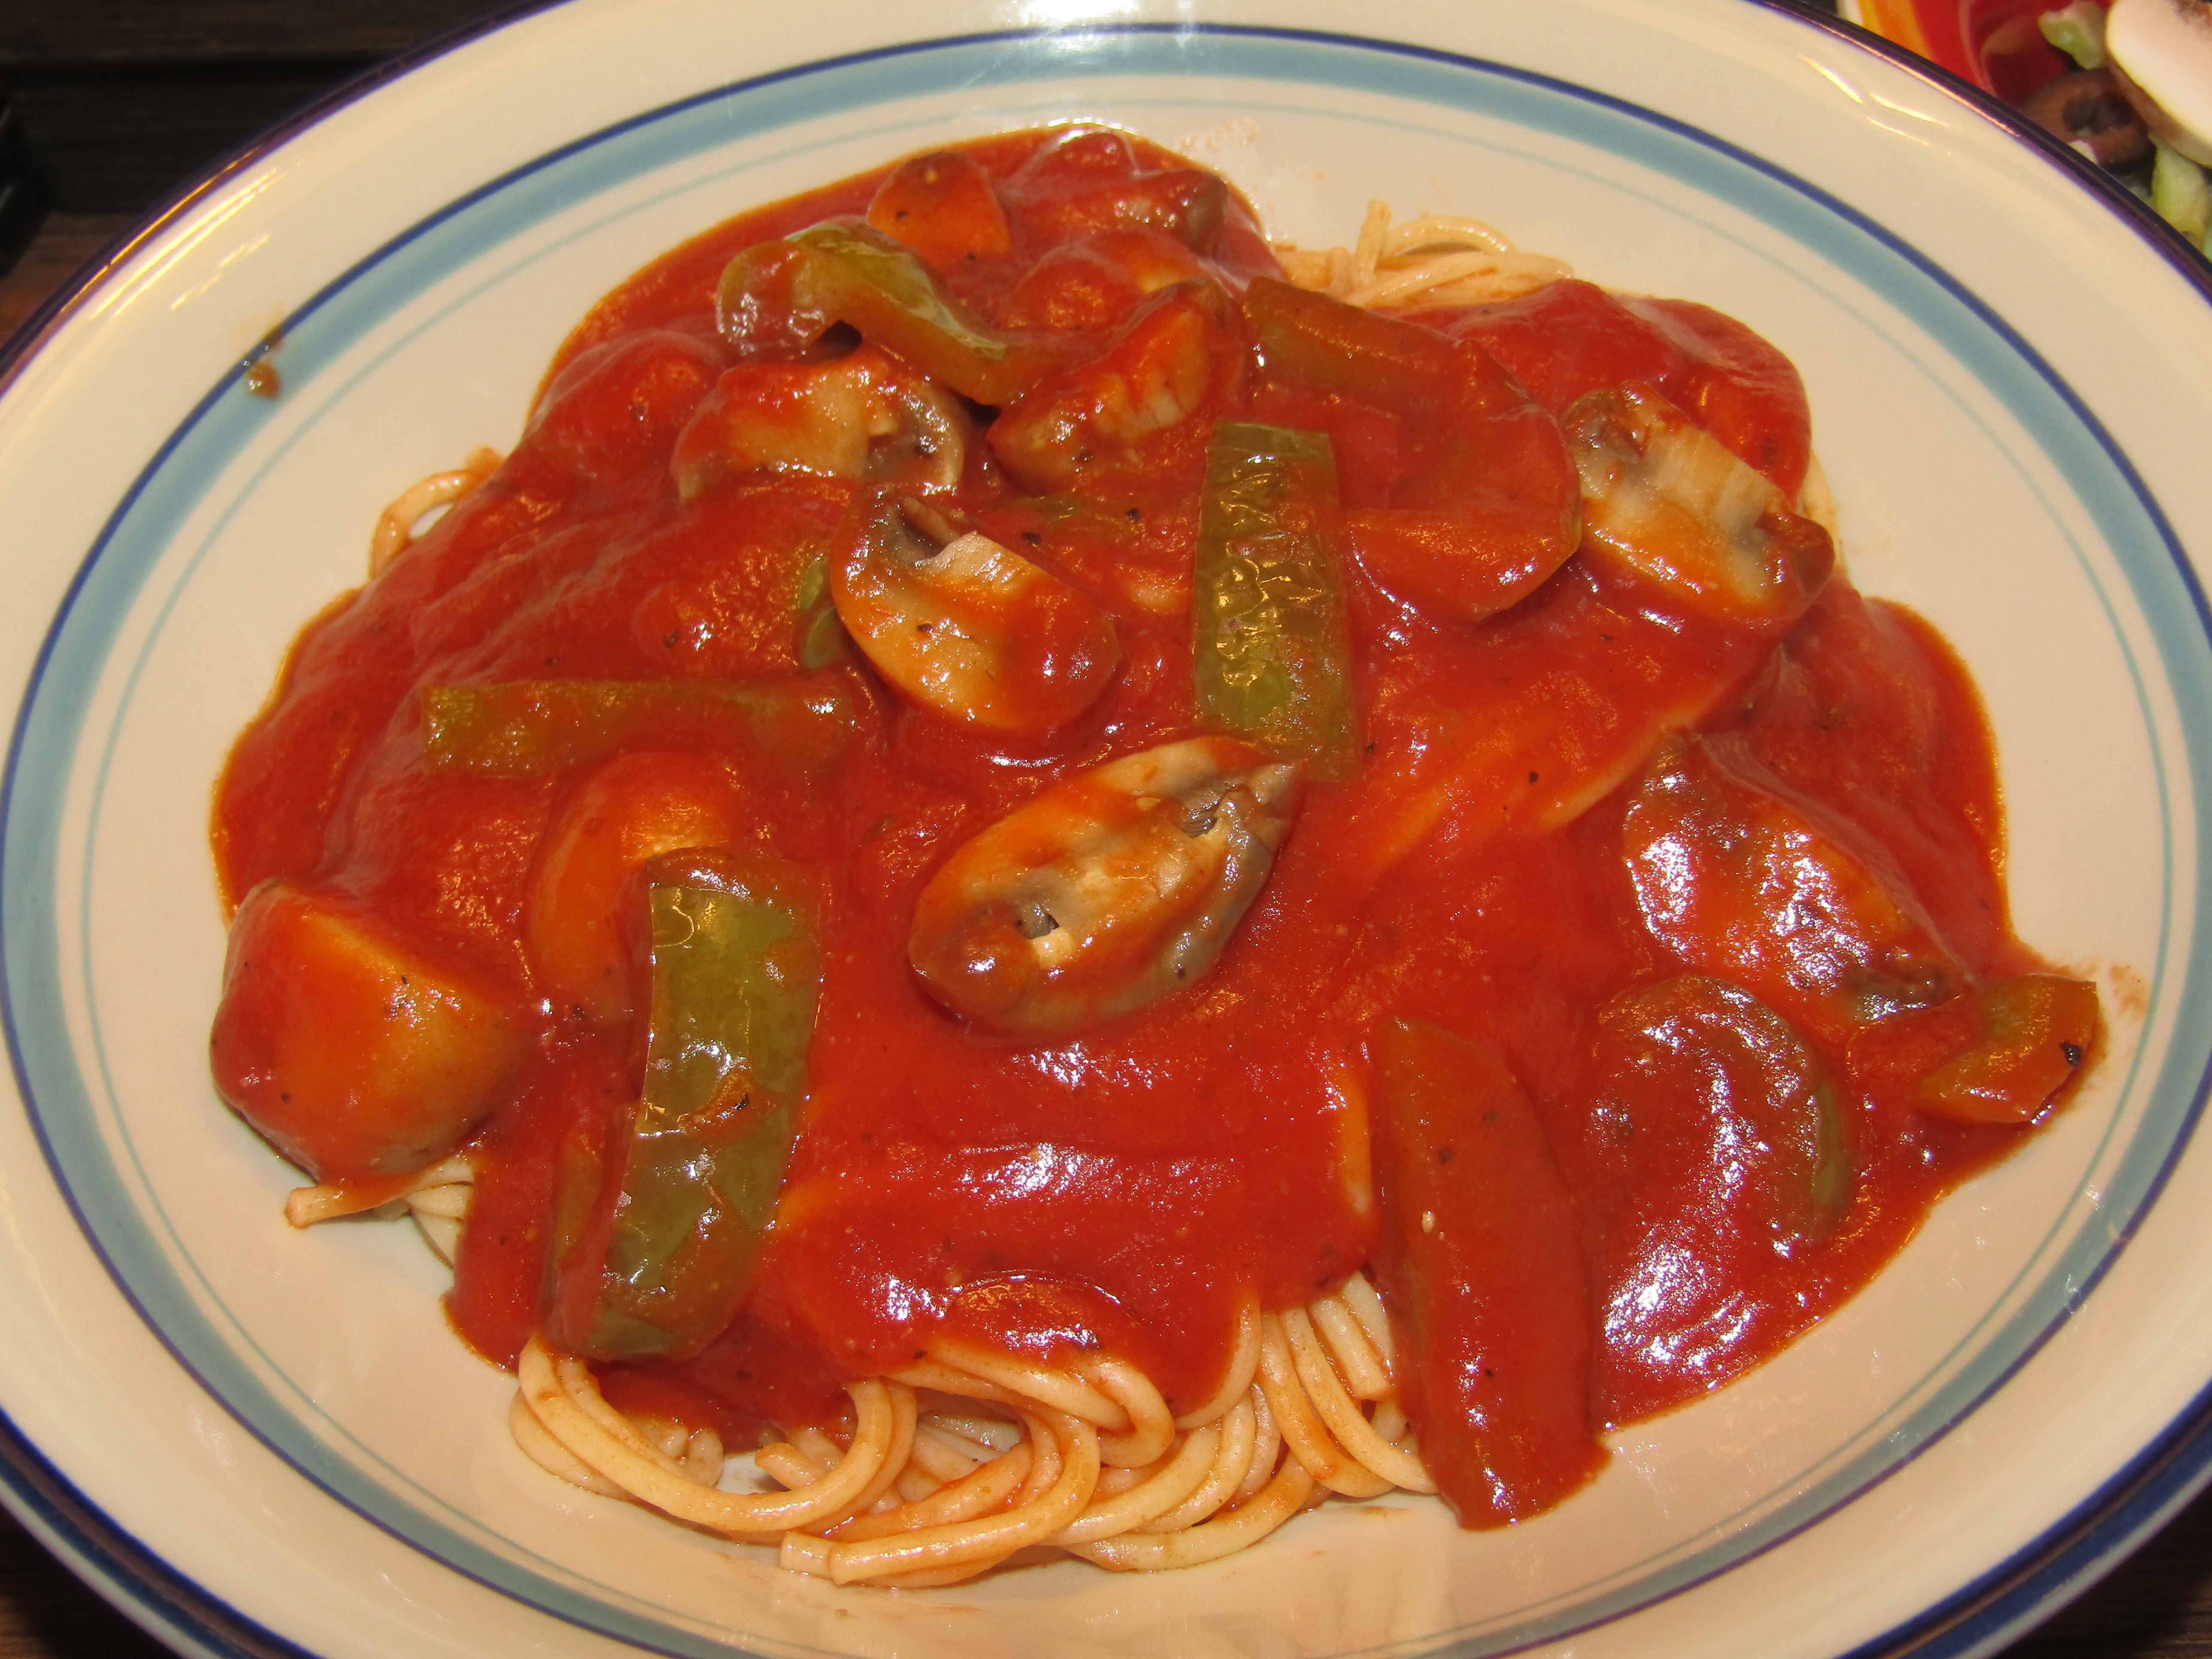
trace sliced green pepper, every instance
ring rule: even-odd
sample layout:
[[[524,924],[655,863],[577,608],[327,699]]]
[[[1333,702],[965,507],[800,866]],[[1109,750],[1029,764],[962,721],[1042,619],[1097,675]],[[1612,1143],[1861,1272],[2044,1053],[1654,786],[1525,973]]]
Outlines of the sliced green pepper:
[[[2104,69],[2109,61],[2105,42],[2106,20],[2104,9],[2093,0],[2070,0],[2070,3],[2057,9],[2043,11],[2037,17],[2038,28],[2048,44],[2071,58],[2081,70]]]
[[[1812,1047],[1784,1018],[1741,988],[1706,975],[1683,975],[1621,995],[1598,1010],[1582,1144],[1589,1158],[1582,1186],[1604,1343],[1597,1375],[1601,1417],[1608,1421],[1632,1421],[1680,1397],[1686,1379],[1714,1387],[1772,1351],[1816,1316],[1808,1294],[1832,1274],[1825,1248],[1845,1227],[1857,1188],[1846,1097]]]
[[[1847,1063],[1861,1085],[1873,1097],[1954,1121],[1997,1126],[2030,1123],[2070,1086],[2097,1044],[2102,1018],[2094,985],[2055,975],[2032,974],[1982,982],[1935,1006],[1900,1012],[1865,1028],[1851,1041]]]
[[[800,665],[809,671],[824,669],[846,656],[846,635],[836,611],[830,588],[828,556],[825,553],[812,559],[803,569],[793,594],[792,609],[797,619],[798,657]]]
[[[593,762],[644,744],[733,744],[750,752],[773,775],[804,777],[826,771],[842,757],[853,728],[850,690],[836,677],[823,676],[755,683],[562,679],[428,687],[422,692],[424,748],[431,769],[487,776],[528,776]]]
[[[1370,1039],[1377,1078],[1371,1109],[1373,1166],[1384,1223],[1376,1277],[1404,1330],[1400,1388],[1422,1432],[1423,1457],[1463,1527],[1496,1527],[1544,1511],[1594,1476],[1607,1461],[1591,1419],[1597,1311],[1579,1237],[1576,1205],[1553,1154],[1541,1115],[1495,1047],[1419,1021],[1391,1020]]]
[[[1401,408],[1446,391],[1454,375],[1455,360],[1450,343],[1436,331],[1263,276],[1252,282],[1243,303],[1268,374],[1319,390],[1336,392],[1388,408]]]
[[[1844,1100],[1832,1077],[1796,1029],[1763,1002],[1733,983],[1689,973],[1621,996],[1599,1011],[1599,1058],[1613,1075],[1618,1108],[1655,1147],[1664,1139],[1668,1150],[1644,1175],[1659,1182],[1705,1182],[1741,1230],[1792,1244],[1824,1239],[1834,1231],[1850,1204],[1857,1183],[1846,1133]]]
[[[1243,301],[1268,380],[1353,400],[1396,417],[1404,472],[1389,489],[1388,503],[1361,506],[1346,515],[1344,537],[1366,575],[1393,595],[1432,614],[1472,623],[1510,607],[1541,586],[1573,553],[1582,537],[1582,489],[1558,423],[1482,345],[1274,281],[1255,281]]]
[[[2208,185],[2205,170],[2190,158],[2154,136],[2150,201],[2156,212],[2193,242],[2202,242],[2212,221],[2212,185]]]
[[[690,1354],[719,1334],[742,1305],[770,1224],[804,1097],[820,972],[815,904],[803,871],[763,855],[696,849],[655,857],[643,866],[651,930],[651,990],[644,1090],[628,1139],[587,1352],[599,1358]]]
[[[2100,1030],[2100,1010],[2094,985],[2054,975],[2033,975],[1984,983],[1975,993],[1980,1039],[1927,1075],[1917,1091],[1924,1110],[1960,1121],[2006,1122],[2030,1121],[2075,1077]]]
[[[1221,422],[1212,430],[1194,574],[1194,672],[1195,699],[1201,723],[1306,762],[1315,778],[1340,781],[1355,774],[1359,762],[1358,718],[1352,690],[1348,621],[1336,523],[1338,502],[1333,449],[1327,435],[1252,422]]]
[[[979,403],[995,405],[1008,402],[1037,381],[1056,355],[1037,338],[1000,332],[974,315],[910,247],[859,222],[830,220],[779,242],[757,245],[738,254],[724,270],[719,291],[718,323],[724,337],[742,352],[787,351],[813,343],[834,324],[842,322],[922,373]]]

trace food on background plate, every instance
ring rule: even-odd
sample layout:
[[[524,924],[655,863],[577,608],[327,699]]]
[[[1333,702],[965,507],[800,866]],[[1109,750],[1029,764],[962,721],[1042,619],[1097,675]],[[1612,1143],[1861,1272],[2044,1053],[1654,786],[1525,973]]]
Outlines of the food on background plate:
[[[2212,0],[2073,0],[2055,8],[2046,0],[1841,0],[1840,15],[1919,53],[2021,109],[2053,135],[2118,178],[2202,252],[2212,251]]]
[[[1599,1474],[1605,1430],[1679,1405],[1765,1358],[1869,1279],[1948,1187],[2008,1152],[2073,1089],[2100,1040],[2095,991],[2044,964],[2008,930],[1995,760],[1971,681],[1926,623],[1854,591],[1838,567],[1796,370],[1749,328],[1697,303],[1607,293],[1467,220],[1370,218],[1352,250],[1276,250],[1222,179],[1121,131],[1074,126],[975,141],[744,215],[656,259],[599,304],[560,349],[514,451],[424,483],[379,526],[372,580],[308,624],[219,786],[214,846],[234,923],[212,1057],[223,1097],[315,1182],[289,1207],[299,1224],[405,1202],[453,1267],[453,1324],[518,1380],[514,1437],[555,1474],[744,1540],[832,1580],[924,1587],[1059,1551],[1119,1569],[1188,1565],[1245,1547],[1323,1497],[1437,1491],[1469,1527],[1527,1519]]]

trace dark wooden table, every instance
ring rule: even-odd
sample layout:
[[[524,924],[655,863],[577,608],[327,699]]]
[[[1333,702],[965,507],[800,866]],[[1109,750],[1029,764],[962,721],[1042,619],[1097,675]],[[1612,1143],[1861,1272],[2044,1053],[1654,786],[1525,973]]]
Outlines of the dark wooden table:
[[[0,340],[4,340],[52,292],[130,226],[179,176],[325,86],[416,40],[498,8],[477,0],[0,0],[0,79],[13,84],[18,109],[40,145],[58,209],[48,214],[22,258],[0,277]],[[2052,1622],[2009,1650],[2010,1659],[2212,1659],[2212,1493],[2185,1510],[2140,1553]],[[155,1659],[165,1651],[83,1586],[0,1510],[0,1659]]]

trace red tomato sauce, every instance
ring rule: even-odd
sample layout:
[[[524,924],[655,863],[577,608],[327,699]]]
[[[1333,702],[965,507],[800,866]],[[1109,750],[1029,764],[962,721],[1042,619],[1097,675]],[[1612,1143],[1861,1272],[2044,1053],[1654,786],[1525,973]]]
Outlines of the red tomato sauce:
[[[251,918],[271,882],[367,930],[331,936],[462,1033],[420,1065],[471,1149],[477,1184],[448,1309],[461,1335],[499,1364],[592,1292],[574,1252],[610,1224],[619,1148],[641,1087],[643,995],[612,966],[601,1012],[550,985],[539,916],[552,851],[588,790],[676,791],[708,841],[775,854],[819,888],[821,974],[800,1128],[765,1249],[726,1329],[679,1355],[600,1368],[617,1403],[716,1420],[728,1434],[836,1417],[842,1378],[896,1370],[942,1328],[1042,1354],[1104,1348],[1145,1366],[1173,1402],[1213,1389],[1244,1299],[1291,1308],[1370,1264],[1416,1351],[1403,1392],[1448,1496],[1471,1525],[1534,1513],[1590,1476],[1599,1430],[1667,1409],[1755,1365],[1869,1280],[1950,1186],[2005,1153],[2069,1085],[2086,1039],[2038,1012],[2039,963],[2008,931],[1996,764],[1974,688],[1932,628],[1831,576],[1786,623],[1686,621],[1598,556],[1587,504],[1581,552],[1492,582],[1480,617],[1435,599],[1467,524],[1557,526],[1577,505],[1560,445],[1597,394],[1641,386],[1764,478],[1790,521],[1812,450],[1803,391],[1782,353],[1719,313],[1561,281],[1516,300],[1413,313],[1377,345],[1435,368],[1441,402],[1395,401],[1255,347],[1257,283],[1279,270],[1243,201],[1141,141],[1084,130],[996,137],[746,214],[661,257],[605,299],[561,347],[514,453],[381,575],[310,623],[221,781],[212,834],[226,901]],[[993,1035],[940,1005],[908,961],[916,896],[955,848],[1060,779],[1195,731],[1192,562],[1214,422],[1227,417],[1329,434],[1344,522],[1350,684],[1364,735],[1349,778],[1309,779],[1297,823],[1212,973],[1133,1012],[1048,1040]],[[1047,347],[1052,367],[1019,403],[980,410],[957,483],[932,497],[1073,588],[1110,618],[1116,656],[1103,692],[1048,732],[992,730],[916,704],[832,628],[808,587],[874,486],[816,467],[724,464],[702,409],[785,419],[724,376],[744,359],[828,365],[854,343],[842,325],[809,345],[735,345],[715,289],[732,257],[842,215],[919,251],[973,315]],[[835,763],[794,775],[699,715],[639,716],[613,750],[689,757],[618,775],[604,753],[515,776],[439,769],[426,759],[426,690],[562,680],[833,687],[853,731]],[[370,1091],[333,1105],[293,1097],[303,1044],[373,1044],[303,986],[270,992],[254,952],[295,948],[241,921],[214,1048],[225,1095],[295,1160],[340,1185],[391,1181],[408,1156]],[[1085,365],[1142,359],[1153,326],[1206,340],[1193,409],[1109,453],[1075,449],[1103,395]],[[2026,1094],[1979,1034],[1994,1020],[2065,1073]],[[1805,930],[1775,942],[1756,899],[1778,880],[1823,896]],[[636,970],[635,926],[609,908],[580,949]],[[1016,451],[1010,411],[1054,399],[1042,447]],[[1943,1064],[1970,1073],[1948,1116],[1916,1091]],[[1916,1048],[1867,1032],[1949,1008]],[[1506,479],[1486,458],[1510,442],[1535,459]],[[1049,489],[1012,476],[1065,465]]]

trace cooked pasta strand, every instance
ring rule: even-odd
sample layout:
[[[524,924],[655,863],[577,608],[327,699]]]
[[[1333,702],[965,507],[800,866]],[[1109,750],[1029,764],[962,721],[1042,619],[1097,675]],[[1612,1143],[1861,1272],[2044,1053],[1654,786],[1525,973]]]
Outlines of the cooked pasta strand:
[[[1409,1433],[1410,1425],[1399,1402],[1394,1398],[1386,1398],[1377,1402],[1370,1420],[1370,1425],[1384,1440],[1395,1443],[1401,1443]]]
[[[931,1474],[918,1464],[911,1463],[900,1473],[894,1484],[894,1492],[900,1503],[916,1503],[942,1489],[948,1482]]]
[[[1031,1452],[1031,1464],[1017,1494],[1017,1504],[1030,1504],[1050,1488],[1060,1479],[1063,1459],[1062,1441],[1048,1434],[1041,1437],[1037,1431],[1038,1419],[1024,1413],[1025,1442]]]
[[[1394,228],[1385,238],[1382,256],[1385,259],[1399,258],[1424,248],[1476,246],[1501,254],[1515,252],[1515,244],[1494,227],[1479,220],[1453,216],[1425,215]]]
[[[627,1492],[575,1456],[538,1421],[519,1391],[509,1408],[509,1430],[518,1446],[543,1469],[584,1490],[603,1496],[625,1498]]]
[[[865,1513],[891,1489],[899,1471],[908,1461],[919,1423],[916,1400],[909,1389],[891,1389],[892,1423],[890,1441],[878,1471],[851,1505],[856,1512]]]
[[[929,1421],[919,1424],[910,1454],[913,1464],[922,1468],[942,1482],[963,1479],[989,1459],[969,1449],[973,1444]]]
[[[1020,1490],[1030,1474],[1031,1457],[1026,1443],[943,1486],[926,1498],[876,1515],[864,1515],[842,1525],[836,1530],[835,1540],[850,1543],[965,1521],[1003,1505]]]
[[[1105,1358],[1087,1367],[1091,1382],[1124,1413],[1132,1427],[1126,1433],[1102,1433],[1100,1439],[1102,1462],[1121,1468],[1140,1468],[1151,1465],[1166,1453],[1176,1435],[1176,1422],[1159,1391],[1139,1369],[1123,1361]]]
[[[835,1465],[842,1457],[843,1449],[822,1430],[807,1425],[793,1430],[788,1437],[790,1445],[803,1455],[811,1463],[824,1470]]]
[[[1260,1382],[1292,1457],[1321,1483],[1343,1496],[1372,1498],[1389,1489],[1389,1483],[1372,1474],[1338,1445],[1309,1399],[1278,1316],[1269,1315],[1264,1317]]]
[[[1391,1394],[1393,1388],[1389,1365],[1367,1336],[1355,1315],[1340,1293],[1318,1299],[1307,1310],[1349,1392],[1363,1400],[1378,1401]]]
[[[1134,1528],[1183,1503],[1207,1478],[1221,1439],[1218,1430],[1210,1425],[1192,1431],[1181,1446],[1124,1492],[1093,1501],[1076,1519],[1055,1534],[1049,1541],[1064,1545],[1113,1536]]]
[[[1337,1444],[1386,1486],[1432,1494],[1437,1488],[1418,1458],[1384,1440],[1372,1427],[1344,1388],[1306,1311],[1292,1308],[1280,1316],[1282,1328],[1307,1398]]]
[[[1239,1310],[1236,1344],[1220,1385],[1213,1395],[1174,1419],[1176,1427],[1188,1430],[1216,1421],[1237,1405],[1249,1392],[1259,1360],[1261,1310],[1256,1297],[1248,1294]]]
[[[417,1194],[447,1186],[458,1186],[472,1191],[473,1167],[465,1153],[457,1153],[418,1172],[398,1190],[369,1196],[360,1189],[331,1185],[296,1188],[287,1197],[284,1212],[287,1222],[295,1228],[304,1228],[334,1218],[397,1206]],[[466,1213],[465,1200],[459,1212]]]
[[[1113,1433],[1127,1432],[1133,1425],[1127,1409],[1093,1382],[1074,1373],[1044,1366],[1011,1352],[995,1352],[958,1339],[942,1338],[929,1346],[929,1358],[994,1385],[1012,1399],[1042,1401],[1060,1412]]]
[[[673,1465],[706,1485],[714,1485],[720,1478],[723,1461],[720,1437],[711,1429],[695,1430],[674,1419],[641,1415],[630,1419],[648,1443]]]
[[[1020,1441],[1023,1431],[1018,1421],[1011,1418],[991,1415],[975,1411],[965,1400],[934,1399],[927,1407],[927,1421],[934,1431],[954,1439],[980,1462],[1010,1449]]]
[[[1255,1414],[1255,1440],[1251,1462],[1231,1498],[1232,1504],[1243,1503],[1264,1486],[1273,1473],[1281,1452],[1283,1442],[1272,1410],[1256,1378],[1248,1396]]]
[[[890,1374],[890,1378],[913,1389],[953,1395],[1014,1407],[1023,1397],[1018,1390],[1003,1387],[947,1364],[927,1358],[915,1362]]]
[[[1004,1513],[921,1530],[889,1539],[831,1544],[829,1577],[842,1585],[916,1571],[969,1566],[980,1571],[1026,1545],[1042,1542],[1073,1519],[1088,1502],[1100,1470],[1097,1432],[1089,1421],[1046,1407],[1032,1414],[1026,1412],[1033,1445],[1052,1439],[1060,1454],[1058,1476],[1046,1491]]]
[[[1072,1370],[948,1340],[887,1382],[851,1385],[856,1415],[848,1444],[806,1425],[754,1455],[758,1468],[789,1489],[776,1494],[720,1492],[720,1439],[661,1419],[629,1419],[604,1399],[582,1361],[554,1356],[537,1341],[525,1353],[514,1420],[517,1443],[550,1471],[595,1492],[625,1496],[739,1539],[781,1535],[779,1559],[787,1568],[836,1581],[912,1588],[961,1582],[1046,1544],[1120,1570],[1192,1565],[1240,1549],[1331,1492],[1365,1498],[1396,1486],[1432,1492],[1395,1395],[1387,1356],[1388,1325],[1372,1287],[1358,1275],[1329,1295],[1279,1315],[1244,1310],[1222,1385],[1201,1406],[1208,1419],[1181,1430],[1150,1377],[1124,1360],[1094,1358]]]
[[[842,1462],[821,1479],[793,1492],[733,1495],[702,1484],[655,1448],[605,1401],[580,1361],[556,1362],[540,1338],[533,1338],[520,1357],[517,1376],[530,1412],[550,1435],[587,1466],[641,1500],[679,1518],[738,1537],[776,1534],[846,1509],[874,1479],[892,1442],[894,1414],[893,1386],[872,1378],[848,1385],[857,1418],[853,1440]]]
[[[1443,289],[1465,283],[1484,297],[1500,297],[1498,290],[1526,291],[1571,274],[1571,269],[1560,261],[1545,257],[1469,251],[1431,255],[1401,270],[1379,271],[1346,296],[1350,303],[1361,307],[1408,306],[1426,297],[1441,303]]]
[[[1393,1338],[1388,1316],[1379,1295],[1363,1273],[1355,1272],[1336,1292],[1346,1306],[1351,1310],[1388,1370],[1395,1365]]]
[[[459,1221],[465,1219],[472,1203],[475,1189],[472,1180],[452,1180],[441,1183],[424,1186],[410,1191],[404,1195],[409,1206],[419,1217],[428,1215]]]
[[[1522,252],[1504,234],[1483,222],[1454,216],[1425,215],[1392,228],[1388,204],[1371,201],[1354,246],[1317,252],[1279,245],[1275,251],[1288,278],[1295,283],[1362,307],[1468,304],[1514,297],[1573,275],[1571,267],[1562,260]]]
[[[1352,257],[1352,277],[1354,289],[1373,283],[1388,238],[1391,214],[1388,204],[1379,200],[1370,200]]]
[[[501,465],[503,457],[487,447],[472,451],[459,468],[429,475],[409,488],[382,511],[371,538],[368,574],[377,576],[412,544],[418,525],[431,512],[448,506],[475,490]]]
[[[817,1462],[793,1443],[779,1443],[759,1449],[754,1455],[757,1467],[787,1488],[796,1489],[813,1485],[823,1478],[834,1465]]]
[[[1074,1552],[1102,1566],[1118,1571],[1161,1570],[1199,1565],[1238,1552],[1267,1535],[1296,1514],[1316,1489],[1312,1476],[1294,1460],[1286,1462],[1257,1495],[1227,1515],[1181,1532],[1165,1535],[1131,1534],[1074,1547]]]
[[[720,1480],[726,1461],[726,1449],[719,1434],[710,1427],[692,1431],[684,1458],[684,1463],[694,1479],[708,1486],[715,1486]]]
[[[1215,1458],[1200,1485],[1178,1505],[1132,1529],[1146,1533],[1170,1533],[1199,1524],[1222,1509],[1234,1497],[1253,1463],[1258,1441],[1256,1417],[1249,1397],[1239,1401],[1219,1419]]]

